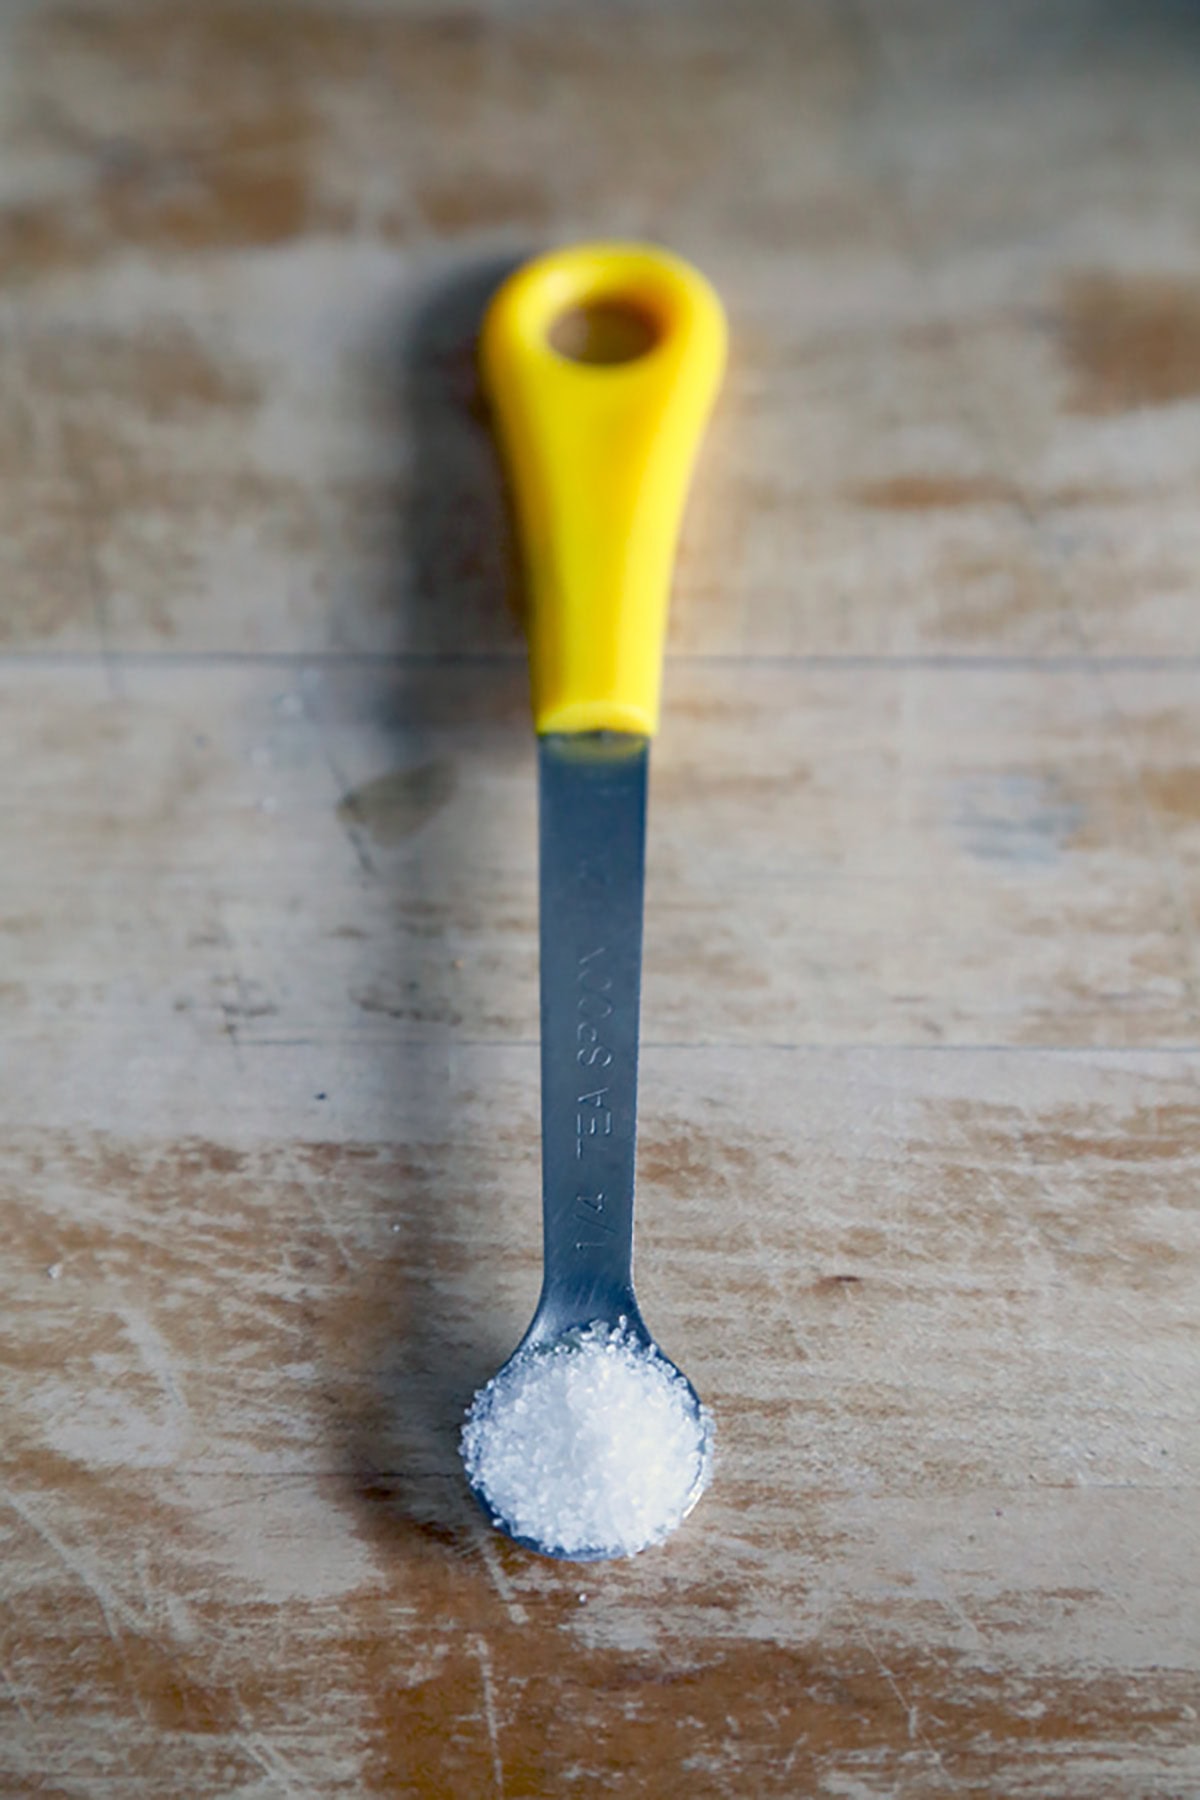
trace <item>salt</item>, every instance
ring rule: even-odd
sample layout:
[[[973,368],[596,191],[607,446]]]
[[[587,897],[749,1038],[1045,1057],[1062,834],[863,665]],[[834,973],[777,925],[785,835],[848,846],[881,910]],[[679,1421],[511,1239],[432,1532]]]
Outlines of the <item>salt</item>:
[[[548,1347],[535,1347],[519,1355],[476,1395],[463,1428],[461,1449],[467,1476],[509,1534],[565,1556],[629,1556],[665,1538],[678,1526],[708,1480],[711,1421],[676,1368],[627,1330],[597,1323]]]

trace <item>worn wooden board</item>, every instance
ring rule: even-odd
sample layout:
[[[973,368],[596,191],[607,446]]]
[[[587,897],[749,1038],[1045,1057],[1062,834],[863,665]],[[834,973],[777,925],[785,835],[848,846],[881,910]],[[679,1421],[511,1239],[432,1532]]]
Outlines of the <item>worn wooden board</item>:
[[[1197,20],[1163,4],[623,5],[8,5],[0,11],[0,994],[4,999],[0,1793],[82,1800],[324,1796],[901,1796],[1188,1800],[1200,1790],[1199,1222],[1200,190],[1195,180]],[[729,300],[735,355],[684,533],[654,798],[648,893],[639,1283],[648,1317],[718,1412],[716,1484],[675,1541],[626,1565],[578,1570],[533,1559],[484,1531],[456,1473],[457,1413],[522,1331],[538,1287],[534,795],[512,553],[471,352],[480,307],[500,271],[531,247],[583,232],[660,235],[704,263]]]

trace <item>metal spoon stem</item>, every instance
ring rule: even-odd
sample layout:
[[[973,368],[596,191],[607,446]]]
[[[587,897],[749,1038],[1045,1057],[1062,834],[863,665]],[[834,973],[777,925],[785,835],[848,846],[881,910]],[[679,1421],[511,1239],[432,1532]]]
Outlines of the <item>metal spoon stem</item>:
[[[638,737],[599,733],[582,736],[544,736],[539,739],[540,845],[540,945],[544,1275],[541,1301],[527,1341],[555,1338],[565,1330],[623,1316],[642,1333],[631,1281],[648,742]]]

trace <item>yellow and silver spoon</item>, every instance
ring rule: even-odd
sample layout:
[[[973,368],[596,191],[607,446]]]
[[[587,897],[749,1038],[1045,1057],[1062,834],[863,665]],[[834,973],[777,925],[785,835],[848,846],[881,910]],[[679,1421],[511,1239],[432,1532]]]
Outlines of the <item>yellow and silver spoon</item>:
[[[542,256],[510,276],[491,304],[482,333],[482,364],[513,492],[526,565],[532,702],[539,749],[541,1050],[544,1276],[537,1311],[515,1355],[475,1400],[464,1436],[464,1457],[475,1494],[497,1526],[541,1552],[590,1560],[629,1552],[630,1543],[581,1542],[547,1525],[534,1531],[485,1454],[512,1373],[536,1356],[612,1339],[671,1379],[692,1415],[696,1467],[677,1517],[694,1505],[708,1475],[709,1425],[695,1392],[654,1343],[639,1313],[632,1280],[636,1105],[648,744],[658,725],[663,652],[674,551],[692,466],[723,369],[726,334],[721,302],[698,271],[657,247],[593,243]],[[546,1489],[559,1492],[584,1450],[565,1445],[561,1468],[549,1446]]]

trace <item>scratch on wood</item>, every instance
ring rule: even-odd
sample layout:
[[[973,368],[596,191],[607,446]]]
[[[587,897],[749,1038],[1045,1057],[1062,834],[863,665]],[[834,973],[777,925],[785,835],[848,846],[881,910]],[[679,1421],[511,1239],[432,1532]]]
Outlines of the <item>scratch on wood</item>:
[[[523,1606],[516,1596],[511,1583],[504,1571],[489,1528],[480,1521],[477,1531],[478,1546],[489,1577],[511,1623],[522,1627],[528,1623],[528,1616]]]
[[[297,1800],[303,1800],[314,1792],[308,1782],[299,1777],[291,1766],[260,1732],[251,1727],[244,1708],[239,1707],[244,1729],[233,1738],[251,1759],[267,1774],[274,1776],[280,1785],[282,1793]]]
[[[323,1229],[334,1246],[345,1268],[349,1271],[356,1267],[356,1259],[338,1229],[333,1218],[325,1206],[317,1188],[306,1188],[307,1198]]]
[[[129,1337],[148,1372],[161,1389],[167,1400],[177,1431],[181,1437],[190,1420],[189,1407],[176,1376],[172,1358],[167,1344],[148,1317],[130,1307],[122,1306],[116,1309]]]
[[[63,1565],[90,1592],[102,1615],[106,1629],[114,1644],[120,1644],[120,1634],[113,1620],[119,1620],[128,1630],[140,1635],[141,1624],[137,1617],[101,1579],[87,1568],[84,1563],[33,1510],[28,1504],[7,1487],[0,1490],[0,1501],[11,1509],[37,1534]]]
[[[878,1669],[882,1678],[895,1697],[905,1718],[907,1734],[910,1740],[917,1743],[925,1750],[936,1766],[939,1778],[945,1785],[955,1791],[959,1791],[960,1785],[947,1771],[941,1753],[921,1727],[918,1707],[907,1698],[892,1672],[878,1652],[855,1609],[848,1606],[856,1634]]]
[[[498,1725],[490,1650],[484,1636],[477,1634],[472,1640],[472,1650],[479,1663],[484,1711],[487,1726],[496,1796],[503,1800],[504,1788],[503,1770],[499,1744]]]

